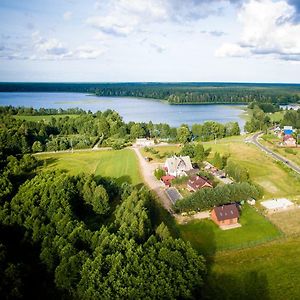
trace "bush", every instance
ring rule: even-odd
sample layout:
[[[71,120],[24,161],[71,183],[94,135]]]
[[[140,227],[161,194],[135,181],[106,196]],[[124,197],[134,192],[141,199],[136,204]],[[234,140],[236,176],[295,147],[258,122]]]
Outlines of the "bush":
[[[166,174],[165,170],[161,169],[162,168],[157,168],[154,172],[155,177],[159,180],[161,179],[161,177],[166,175]]]
[[[298,153],[296,151],[290,148],[285,148],[284,150],[286,153],[295,155]]]

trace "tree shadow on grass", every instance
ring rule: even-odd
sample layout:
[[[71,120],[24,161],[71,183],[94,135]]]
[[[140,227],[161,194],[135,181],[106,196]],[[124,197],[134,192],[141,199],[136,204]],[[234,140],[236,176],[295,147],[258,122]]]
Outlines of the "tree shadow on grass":
[[[240,300],[271,300],[269,293],[268,286],[268,281],[265,273],[255,270],[253,270],[237,276],[229,274],[223,274],[219,275],[215,274],[210,275],[207,283],[203,292],[204,296],[203,299],[212,299],[216,300],[220,299],[225,300]]]

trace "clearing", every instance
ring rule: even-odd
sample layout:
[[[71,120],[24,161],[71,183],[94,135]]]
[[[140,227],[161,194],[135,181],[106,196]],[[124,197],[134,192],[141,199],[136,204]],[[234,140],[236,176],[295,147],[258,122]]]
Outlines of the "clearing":
[[[83,172],[86,173],[98,175],[105,177],[111,177],[115,178],[120,182],[126,181],[133,184],[138,184],[142,182],[142,180],[139,169],[137,157],[131,149],[125,149],[121,150],[88,151],[77,152],[43,154],[35,156],[38,159],[44,161],[43,170],[48,170],[61,169],[65,170],[72,175],[75,175]]]

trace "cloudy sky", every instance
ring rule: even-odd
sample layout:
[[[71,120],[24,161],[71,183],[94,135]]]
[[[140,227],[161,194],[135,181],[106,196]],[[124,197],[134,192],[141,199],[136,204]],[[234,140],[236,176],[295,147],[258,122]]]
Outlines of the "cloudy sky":
[[[241,82],[289,82],[300,83],[300,0],[84,0],[0,0],[0,81],[74,81],[79,82],[92,81],[96,82],[125,81],[218,81]]]

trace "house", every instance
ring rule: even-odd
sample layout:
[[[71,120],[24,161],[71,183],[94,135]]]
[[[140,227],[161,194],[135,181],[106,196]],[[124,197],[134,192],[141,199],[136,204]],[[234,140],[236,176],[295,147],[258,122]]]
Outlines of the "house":
[[[187,176],[187,174],[185,172],[193,169],[190,158],[189,156],[182,156],[176,157],[178,156],[174,156],[172,157],[167,159],[165,163],[164,168],[168,174],[176,177],[181,176]]]
[[[200,176],[197,176],[190,178],[187,183],[187,187],[190,192],[195,192],[200,189],[205,188],[212,188],[213,186],[211,182],[207,179],[204,177]]]
[[[166,176],[162,176],[161,179],[161,180],[165,185],[166,186],[170,187],[171,186],[171,182],[174,178],[175,180],[175,177],[171,175],[164,175]]]
[[[295,138],[291,135],[288,134],[284,136],[283,139],[283,146],[292,147],[296,147],[296,142]]]
[[[239,215],[239,211],[236,204],[226,204],[228,205],[217,206],[219,207],[214,207],[214,208],[211,213],[211,218],[216,224],[220,226],[238,224]]]
[[[136,142],[135,145],[141,147],[149,147],[154,145],[154,143],[155,145],[154,140],[152,140],[144,138],[139,138],[135,140],[137,141]]]
[[[292,126],[284,126],[283,131],[285,136],[286,135],[292,135],[294,131]]]

